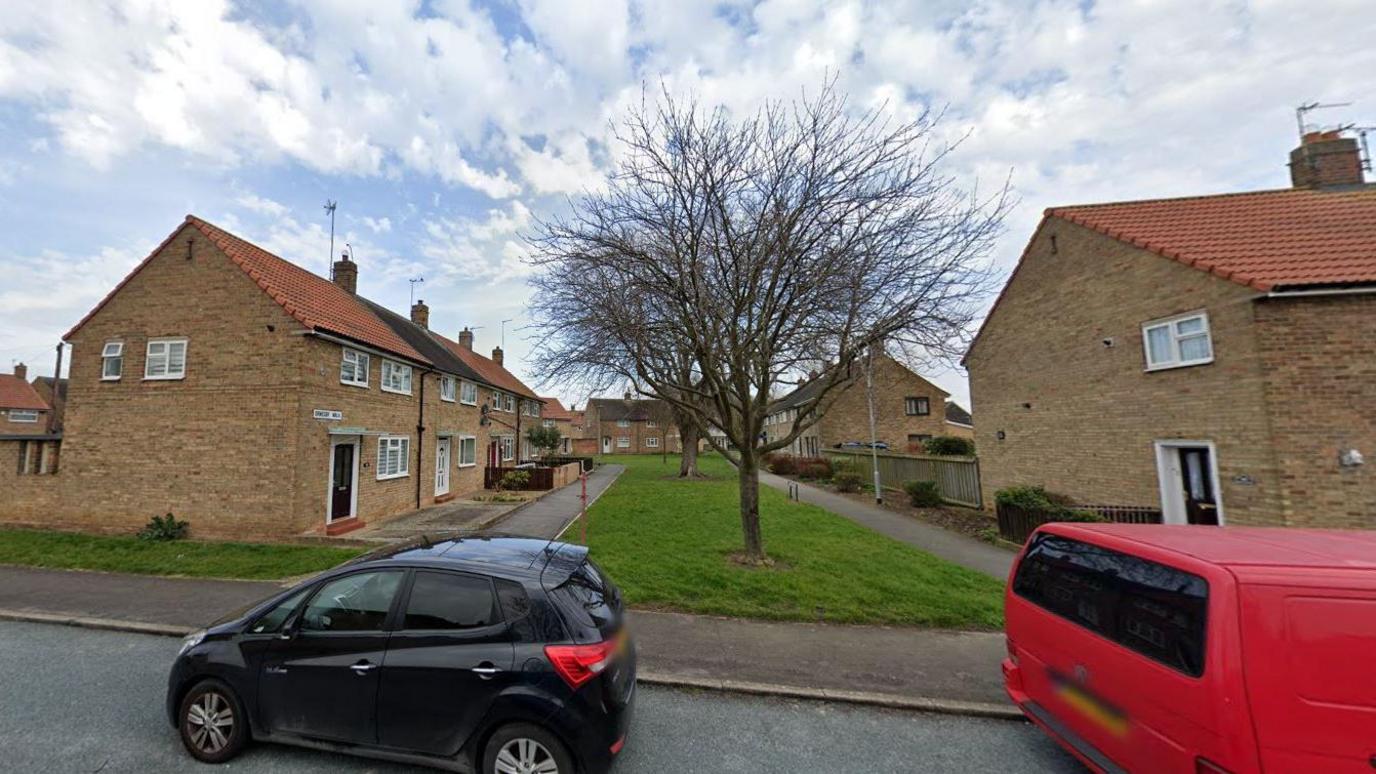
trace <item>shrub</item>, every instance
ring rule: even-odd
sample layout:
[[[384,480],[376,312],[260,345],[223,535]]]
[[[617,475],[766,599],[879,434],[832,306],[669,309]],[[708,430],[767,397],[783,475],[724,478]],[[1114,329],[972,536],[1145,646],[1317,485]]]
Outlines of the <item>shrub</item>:
[[[151,541],[171,541],[185,538],[189,528],[189,522],[176,520],[172,513],[168,513],[165,517],[156,516],[152,517],[146,526],[139,531],[138,535],[140,539]]]
[[[930,455],[953,456],[974,456],[975,448],[973,440],[954,436],[936,436],[924,442],[925,451]]]
[[[831,462],[828,458],[820,457],[801,458],[796,461],[797,474],[800,478],[812,480],[829,479],[833,477],[833,467]]]
[[[530,479],[530,473],[524,470],[512,470],[504,474],[499,483],[499,489],[512,491],[525,489],[529,485]]]
[[[790,455],[771,455],[771,459],[767,461],[766,465],[770,471],[778,475],[793,475],[797,470],[796,459]]]
[[[863,479],[859,473],[847,470],[842,472],[835,473],[832,477],[832,481],[837,491],[845,493],[851,493],[860,491]]]
[[[904,485],[904,489],[907,493],[913,506],[923,508],[936,507],[941,505],[943,501],[937,483],[933,481],[909,481]]]
[[[1046,521],[1077,522],[1106,522],[1110,520],[1093,511],[1076,507],[1073,499],[1066,495],[1047,491],[1041,486],[1024,485],[1004,488],[995,493],[996,502],[1001,505],[1010,506],[1037,513]]]

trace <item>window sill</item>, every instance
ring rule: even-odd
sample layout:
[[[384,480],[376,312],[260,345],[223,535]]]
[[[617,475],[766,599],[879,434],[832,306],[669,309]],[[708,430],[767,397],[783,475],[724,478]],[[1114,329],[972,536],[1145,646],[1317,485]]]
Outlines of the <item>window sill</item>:
[[[159,376],[150,376],[146,375],[143,377],[143,381],[175,381],[184,379],[186,375],[182,374],[181,375]]]
[[[409,471],[405,473],[386,475],[380,475],[375,478],[379,481],[390,480],[409,477]]]
[[[472,402],[466,401],[459,401],[460,405],[471,406],[475,407],[478,405],[476,401]]]
[[[352,382],[340,379],[340,384],[347,386],[365,389],[368,389],[369,385],[367,382]]]
[[[460,469],[473,468],[477,466],[476,463],[459,463],[456,467]]]
[[[121,376],[109,377],[103,376],[99,381],[106,382],[117,382],[121,380]]]
[[[452,398],[445,398],[441,395],[441,401],[447,403],[456,403],[456,401]]]
[[[403,390],[393,389],[385,386],[381,386],[381,391],[393,394],[405,395],[406,396],[411,396],[412,392],[408,390]]]
[[[1148,373],[1160,371],[1172,370],[1210,364],[1214,362],[1213,357],[1208,359],[1175,363],[1164,364],[1145,367],[1144,372]]]

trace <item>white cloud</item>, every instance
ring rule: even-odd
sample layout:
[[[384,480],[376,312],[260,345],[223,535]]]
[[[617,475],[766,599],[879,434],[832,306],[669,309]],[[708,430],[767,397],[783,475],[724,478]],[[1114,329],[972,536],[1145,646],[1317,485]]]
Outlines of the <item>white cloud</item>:
[[[365,225],[376,234],[389,233],[392,229],[392,225],[391,221],[388,217],[374,218],[365,215],[362,219]]]
[[[438,284],[427,275],[427,283],[442,285],[464,280],[479,280],[493,282],[528,276],[531,270],[526,261],[528,249],[522,238],[532,225],[532,212],[519,201],[513,201],[507,207],[489,210],[482,218],[438,218],[427,220],[424,225],[425,235],[420,244],[420,253],[429,260],[429,271],[439,277]]]

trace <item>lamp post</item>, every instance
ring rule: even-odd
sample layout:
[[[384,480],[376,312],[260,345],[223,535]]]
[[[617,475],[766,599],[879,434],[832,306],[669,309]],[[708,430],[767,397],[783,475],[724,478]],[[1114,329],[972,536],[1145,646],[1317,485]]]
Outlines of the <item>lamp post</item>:
[[[876,503],[882,505],[883,499],[880,473],[878,463],[877,450],[876,423],[874,399],[873,368],[872,356],[873,350],[872,345],[867,349],[864,364],[865,373],[871,448],[873,483]]]

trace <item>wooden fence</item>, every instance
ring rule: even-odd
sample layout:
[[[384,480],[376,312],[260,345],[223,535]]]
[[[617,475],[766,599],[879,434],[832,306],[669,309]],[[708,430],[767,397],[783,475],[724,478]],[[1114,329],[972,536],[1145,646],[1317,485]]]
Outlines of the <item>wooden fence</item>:
[[[1051,521],[1044,511],[1027,509],[999,503],[996,507],[999,534],[1005,540],[1020,544],[1025,543],[1038,526]],[[1144,524],[1161,523],[1162,517],[1160,510],[1151,507],[1092,505],[1075,505],[1076,509],[1094,511],[1110,521],[1118,523]]]
[[[877,456],[882,487],[899,491],[909,481],[935,481],[943,499],[950,503],[975,508],[982,508],[978,460],[971,457],[923,456],[880,451]],[[871,468],[871,452],[866,449],[845,450],[827,449],[823,452],[834,462],[847,461],[869,481]]]

